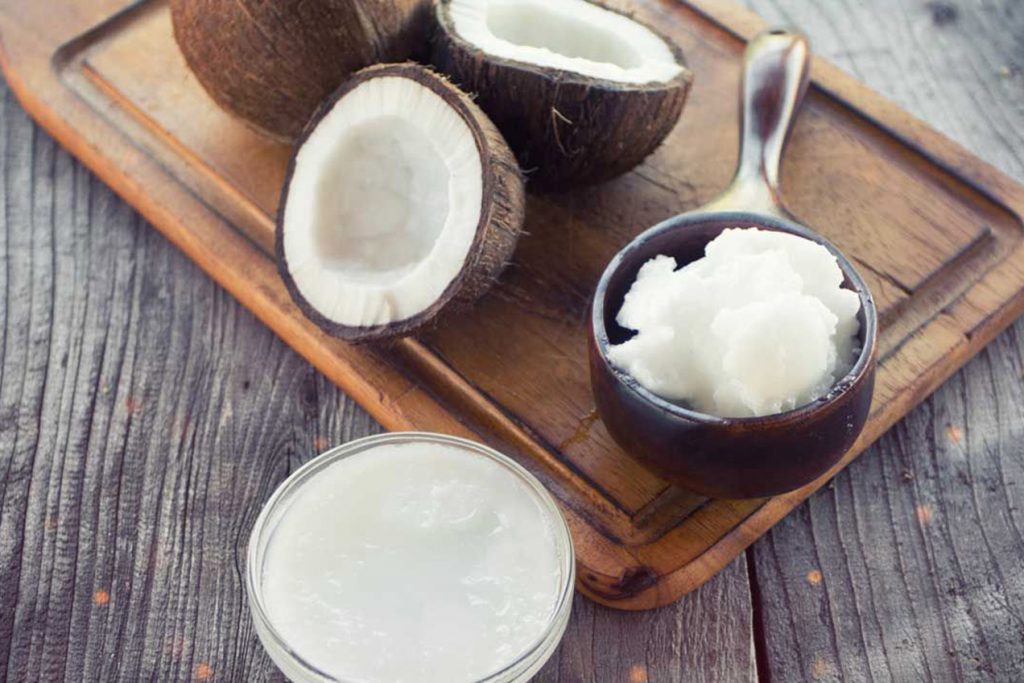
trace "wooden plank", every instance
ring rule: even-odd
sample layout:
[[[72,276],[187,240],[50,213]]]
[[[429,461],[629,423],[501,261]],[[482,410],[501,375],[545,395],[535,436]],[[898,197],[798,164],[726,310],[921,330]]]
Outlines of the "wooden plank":
[[[248,534],[263,502],[286,475],[326,447],[382,430],[363,410],[279,339],[33,124],[4,88],[0,102],[0,242],[0,520],[0,681],[283,680],[256,640],[246,604],[241,570]],[[670,681],[751,679],[754,674],[750,602],[745,559],[741,557],[701,590],[660,611],[625,615],[578,597],[563,645],[538,681]]]
[[[1017,323],[871,449],[752,548],[765,664],[774,680],[1018,680],[1024,668],[1024,584],[1019,573],[1024,529],[1022,437],[1024,324]],[[810,33],[818,51],[1017,178],[1024,178],[1024,130],[1019,126],[1024,109],[1024,6],[1009,0],[981,4],[968,2],[894,3],[883,0],[807,4],[781,0],[750,0],[747,4],[777,22],[796,18]],[[967,325],[986,318],[969,296],[949,310]]]
[[[585,681],[600,683],[706,683],[753,681],[757,676],[750,611],[750,604],[745,557],[740,557],[700,589],[665,607],[644,612],[624,612],[610,609],[577,595],[573,617],[561,646],[553,658],[535,679],[535,683],[573,683]]]

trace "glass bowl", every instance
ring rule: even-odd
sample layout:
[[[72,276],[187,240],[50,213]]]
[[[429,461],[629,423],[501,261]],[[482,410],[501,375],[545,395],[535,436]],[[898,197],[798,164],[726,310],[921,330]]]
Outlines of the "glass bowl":
[[[356,440],[327,451],[304,465],[285,480],[272,495],[262,510],[251,533],[248,549],[245,579],[249,603],[258,636],[274,662],[287,677],[297,683],[348,683],[345,679],[337,678],[306,661],[293,649],[273,624],[265,603],[263,592],[264,584],[263,568],[267,552],[274,540],[275,529],[303,487],[328,467],[347,457],[388,444],[426,443],[450,446],[484,457],[518,477],[533,495],[550,525],[560,564],[559,592],[545,628],[538,638],[502,668],[473,683],[516,683],[528,681],[552,655],[564,633],[571,611],[575,578],[575,560],[572,542],[567,524],[552,496],[534,476],[510,458],[484,445],[465,439],[438,434],[415,432],[403,432],[372,436]]]

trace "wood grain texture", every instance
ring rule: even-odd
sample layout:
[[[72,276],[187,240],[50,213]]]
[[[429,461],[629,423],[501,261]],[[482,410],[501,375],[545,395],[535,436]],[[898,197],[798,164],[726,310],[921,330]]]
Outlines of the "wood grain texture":
[[[273,669],[251,633],[240,573],[246,537],[262,502],[285,475],[327,445],[380,429],[321,375],[294,354],[27,119],[5,89],[0,133],[4,207],[0,282],[5,282],[0,400],[0,680],[27,681],[249,679],[245,672],[269,674]]]
[[[1016,324],[844,472],[752,548],[765,662],[773,680],[1019,680],[1024,673],[1024,579],[1021,573],[1024,531],[1024,420],[1024,323]],[[771,20],[802,25],[810,34],[816,50],[1017,179],[1024,178],[1024,7],[1018,2],[890,2],[882,0],[807,3],[794,0],[750,0],[746,4]]]
[[[748,580],[744,558],[740,557],[698,590],[663,608],[641,612],[624,612],[610,609],[577,595],[572,618],[559,650],[535,679],[535,683],[577,683],[586,681],[617,683],[740,683],[757,678],[751,618]]]
[[[248,534],[263,502],[286,476],[320,450],[382,429],[327,379],[298,356],[28,120],[5,88],[0,115],[0,281],[5,285],[0,332],[0,681],[249,681],[282,679],[256,639],[247,610],[241,571]],[[701,590],[662,610],[625,616],[578,596],[565,642],[538,681],[632,681],[749,680],[754,676],[751,611],[745,559],[741,558]]]
[[[640,228],[713,196],[724,184],[735,158],[737,84],[743,44],[764,22],[736,5],[709,0],[633,0],[629,5],[680,42],[700,79],[681,124],[643,168],[600,188],[531,202],[526,237],[500,285],[469,314],[380,353],[353,348],[325,335],[297,310],[259,246],[272,237],[273,189],[283,148],[251,143],[255,135],[212,103],[189,72],[172,40],[166,3],[156,0],[135,4],[112,17],[104,0],[90,0],[58,12],[1,0],[5,69],[14,90],[39,121],[227,290],[390,429],[420,429],[478,436],[533,467],[561,500],[576,542],[579,586],[588,596],[619,608],[644,609],[669,603],[707,580],[822,484],[831,473],[792,493],[764,500],[698,502],[673,495],[666,484],[612,445],[595,412],[583,362],[586,297],[608,258]],[[834,469],[847,464],[1024,310],[1024,245],[1021,241],[1024,188],[827,63],[815,60],[813,87],[797,123],[785,175],[787,204],[800,218],[861,262],[883,301],[880,365],[872,415],[860,439]]]
[[[4,286],[0,351],[0,680],[278,680],[248,624],[236,562],[256,508],[234,516],[322,446],[377,430],[364,415],[34,127],[5,92],[0,122],[1,178],[0,282]],[[1021,668],[1020,514],[1022,326],[1018,325],[863,458],[754,548],[763,663],[774,679],[1015,679]],[[937,39],[933,17],[950,14],[917,1],[860,3],[752,2],[756,10],[806,26],[821,53],[861,76],[1017,177],[1023,177],[1021,52],[1011,20],[1014,1],[954,4],[971,30],[950,28]],[[734,680],[753,677],[746,571],[742,558],[694,594],[665,609],[639,614],[616,613],[579,598],[562,648],[539,681]]]

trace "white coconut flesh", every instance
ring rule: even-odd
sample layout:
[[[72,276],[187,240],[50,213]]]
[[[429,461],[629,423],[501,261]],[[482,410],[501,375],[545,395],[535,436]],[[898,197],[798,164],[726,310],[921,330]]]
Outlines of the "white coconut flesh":
[[[438,94],[410,78],[386,76],[367,80],[342,97],[318,123],[297,154],[283,215],[283,252],[292,280],[306,302],[329,321],[351,327],[369,327],[400,322],[422,313],[438,300],[463,268],[474,240],[482,209],[483,163],[469,124]]]
[[[575,73],[593,78],[631,84],[669,82],[683,70],[666,41],[649,29],[625,16],[581,0],[450,0],[449,12],[455,32],[463,39],[490,55],[508,60]]]

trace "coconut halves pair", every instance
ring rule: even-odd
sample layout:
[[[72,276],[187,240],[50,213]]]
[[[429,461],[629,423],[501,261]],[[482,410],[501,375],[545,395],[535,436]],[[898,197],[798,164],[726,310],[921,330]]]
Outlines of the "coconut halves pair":
[[[352,0],[171,0],[176,35],[195,74],[219,104],[279,138],[297,137],[280,202],[277,236],[278,265],[289,290],[304,312],[327,332],[353,342],[407,335],[486,292],[511,256],[523,225],[525,202],[522,165],[534,187],[554,189],[604,180],[625,172],[643,160],[671,130],[681,111],[691,79],[675,46],[632,19],[582,0],[442,0],[433,6],[435,64],[478,98],[476,103],[443,76],[413,63],[376,65],[348,74],[368,62],[416,55],[429,30],[423,2]],[[185,46],[217,26],[216,47]],[[344,82],[325,97],[324,90]]]

